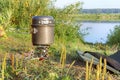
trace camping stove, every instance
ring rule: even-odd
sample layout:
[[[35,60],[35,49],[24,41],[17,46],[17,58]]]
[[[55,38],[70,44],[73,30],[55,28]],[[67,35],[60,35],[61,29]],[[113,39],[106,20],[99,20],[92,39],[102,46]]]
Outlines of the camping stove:
[[[54,39],[54,20],[52,16],[33,16],[32,21],[32,26],[31,24],[32,28],[32,42],[34,46],[38,46],[36,47],[37,55],[38,56],[40,60],[46,58],[47,58],[48,54],[48,50],[51,44],[53,43]]]

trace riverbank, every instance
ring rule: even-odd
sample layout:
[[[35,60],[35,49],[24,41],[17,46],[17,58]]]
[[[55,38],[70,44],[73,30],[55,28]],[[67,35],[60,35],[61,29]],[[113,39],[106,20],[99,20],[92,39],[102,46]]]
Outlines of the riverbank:
[[[120,22],[120,14],[101,14],[97,13],[99,14],[80,14],[72,15],[70,16],[74,17],[75,20],[80,21],[93,21],[104,22],[102,21],[111,22]]]

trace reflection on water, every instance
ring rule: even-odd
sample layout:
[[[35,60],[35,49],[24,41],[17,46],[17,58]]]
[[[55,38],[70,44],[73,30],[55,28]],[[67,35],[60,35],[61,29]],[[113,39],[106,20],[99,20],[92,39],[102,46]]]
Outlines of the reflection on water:
[[[84,22],[80,23],[82,24],[80,31],[83,33],[88,33],[88,35],[84,36],[85,43],[86,42],[97,43],[95,42],[102,43],[100,42],[105,43],[107,40],[107,36],[110,32],[110,30],[114,30],[114,28],[116,25],[120,25],[120,23],[118,22],[111,22],[113,23],[105,22],[100,23],[98,22]]]

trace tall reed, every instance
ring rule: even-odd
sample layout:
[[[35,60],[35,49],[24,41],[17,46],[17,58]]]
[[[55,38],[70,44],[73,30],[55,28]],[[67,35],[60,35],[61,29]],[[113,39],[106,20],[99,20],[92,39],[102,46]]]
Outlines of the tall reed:
[[[104,80],[106,75],[106,68],[107,62],[106,64],[106,59],[104,59],[104,64],[103,71],[102,80]],[[108,77],[109,77],[109,76],[108,75]]]
[[[66,48],[63,44],[62,46],[62,49],[60,58],[60,62],[63,68],[65,66],[66,60]]]
[[[110,80],[110,78],[109,73],[108,75],[106,71],[107,71],[106,67],[107,69],[106,65],[107,67],[106,59],[104,59],[104,63],[102,63],[102,58],[101,56],[99,62],[96,66],[96,69],[92,68],[93,62],[94,62],[94,58],[92,58],[90,64],[89,64],[87,60],[86,62],[86,69],[85,80],[105,80],[107,78]],[[95,75],[95,76],[94,77],[94,75]]]
[[[90,63],[89,70],[89,75],[88,73],[89,79],[91,78],[91,74],[93,69],[92,66],[93,68],[93,62],[94,58],[93,57]]]
[[[15,58],[14,54],[11,54],[10,58],[11,60],[11,65],[13,72],[15,69]]]
[[[73,61],[70,65],[66,74],[68,75],[69,72],[73,65],[74,65],[75,61]]]
[[[95,67],[97,68],[96,75],[96,80],[100,80],[100,65],[99,64]]]
[[[85,80],[89,80],[89,71],[88,66],[89,68],[88,61],[86,61],[86,73]]]
[[[6,65],[6,61],[7,53],[6,53],[3,60],[2,64],[2,68],[1,72],[2,74],[2,78],[0,79],[4,80],[5,76]]]

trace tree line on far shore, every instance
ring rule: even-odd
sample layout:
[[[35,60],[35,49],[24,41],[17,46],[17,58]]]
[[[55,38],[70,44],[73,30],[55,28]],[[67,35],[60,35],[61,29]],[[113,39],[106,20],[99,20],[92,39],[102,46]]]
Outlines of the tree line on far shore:
[[[79,12],[82,13],[94,13],[92,14],[97,13],[120,13],[120,9],[115,8],[111,9],[109,8],[105,8],[107,9],[83,9]]]

